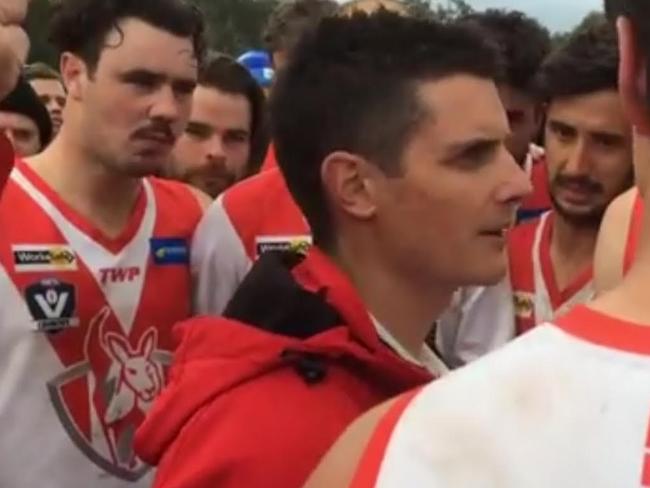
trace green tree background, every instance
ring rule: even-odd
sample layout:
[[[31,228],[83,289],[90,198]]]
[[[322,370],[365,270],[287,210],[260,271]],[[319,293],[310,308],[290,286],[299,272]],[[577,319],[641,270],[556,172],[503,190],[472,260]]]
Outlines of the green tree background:
[[[261,35],[267,18],[279,0],[194,0],[205,14],[208,27],[208,38],[210,46],[214,49],[236,56],[249,49],[262,47]],[[51,14],[51,0],[32,0],[26,23],[26,27],[32,43],[29,62],[43,61],[53,66],[58,66],[57,52],[48,43],[48,25]]]
[[[209,44],[214,49],[236,56],[249,49],[262,47],[261,37],[266,20],[270,13],[280,0],[195,0],[206,16]],[[48,43],[48,24],[51,13],[51,0],[32,0],[26,26],[32,42],[30,62],[43,61],[58,68],[57,53]],[[432,2],[428,0],[404,0],[416,15],[448,21],[474,11],[467,0],[441,0]],[[573,31],[556,33],[553,36],[554,45],[559,46],[575,32],[599,20],[603,14],[598,12],[590,12]]]

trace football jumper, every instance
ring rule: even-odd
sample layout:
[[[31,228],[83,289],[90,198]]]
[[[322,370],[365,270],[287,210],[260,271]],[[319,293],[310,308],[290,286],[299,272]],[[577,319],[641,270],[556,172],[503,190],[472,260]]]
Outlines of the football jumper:
[[[592,266],[580,275],[564,290],[560,290],[556,283],[550,255],[550,247],[554,218],[553,212],[547,212],[538,220],[524,224],[512,230],[509,237],[508,248],[510,275],[514,301],[516,330],[518,334],[524,333],[540,323],[550,321],[556,316],[565,313],[574,306],[591,300],[594,295]]]
[[[414,393],[401,397],[378,423],[362,458],[350,488],[394,488],[413,487],[442,488],[641,488],[650,486],[650,327],[624,322],[579,306],[554,324],[544,324],[492,354]]]
[[[134,433],[153,401],[163,387],[173,347],[171,326],[189,316],[191,303],[189,260],[189,243],[202,211],[192,192],[181,184],[143,178],[141,192],[130,221],[120,238],[110,240],[70,207],[26,164],[18,161],[0,202],[0,290],[2,302],[0,316],[0,487],[46,486],[67,488],[151,486],[150,468],[136,457],[131,446]]]

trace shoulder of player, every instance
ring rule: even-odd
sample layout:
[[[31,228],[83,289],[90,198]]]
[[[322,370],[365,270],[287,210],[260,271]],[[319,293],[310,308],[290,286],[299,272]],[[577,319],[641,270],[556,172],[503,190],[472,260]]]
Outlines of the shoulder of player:
[[[640,197],[638,189],[635,187],[620,195],[610,203],[605,214],[605,219],[608,219],[610,224],[616,223],[620,225],[625,224],[619,221],[621,220],[625,220],[629,221],[629,217],[636,202]]]
[[[281,173],[276,169],[270,169],[238,183],[224,192],[221,197],[220,201],[231,220],[235,223],[246,225],[245,223],[264,220],[266,215],[270,213],[275,216],[294,204]]]
[[[157,178],[150,178],[148,179],[158,196],[164,196],[169,199],[175,204],[179,204],[185,206],[195,203],[202,212],[206,210],[213,201],[209,196],[200,190],[193,187],[185,183],[176,181]]]
[[[393,408],[398,399],[393,399],[372,409],[351,424],[323,459],[308,481],[304,488],[330,488],[334,486],[349,486],[353,479],[370,443],[380,423]]]
[[[599,233],[598,242],[606,246],[611,249],[611,246],[620,247],[621,252],[624,249],[631,220],[633,217],[633,210],[636,200],[639,196],[638,191],[634,188],[619,196],[611,202],[604,215]]]
[[[252,201],[258,202],[262,199],[267,199],[274,196],[278,190],[282,190],[287,191],[282,175],[278,169],[273,169],[267,170],[239,182],[225,191],[223,195],[223,198],[227,206],[239,204],[239,202],[248,203]]]
[[[634,206],[639,195],[638,190],[634,188],[619,196],[610,204],[603,218],[597,240],[594,259],[594,282],[597,293],[601,293],[612,288],[619,282],[623,275],[625,263],[625,255],[628,244],[630,227]]]

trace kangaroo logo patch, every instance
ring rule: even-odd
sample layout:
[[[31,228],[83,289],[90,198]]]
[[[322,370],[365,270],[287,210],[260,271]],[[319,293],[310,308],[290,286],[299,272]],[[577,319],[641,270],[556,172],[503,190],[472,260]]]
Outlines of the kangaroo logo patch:
[[[165,367],[171,363],[171,354],[158,349],[158,329],[152,327],[128,336],[122,332],[109,307],[104,307],[91,319],[86,331],[83,350],[84,358],[48,382],[48,391],[56,412],[69,437],[86,457],[106,472],[123,480],[133,482],[143,477],[151,469],[134,454],[133,443],[136,430],[155,399],[162,390],[165,380]]]

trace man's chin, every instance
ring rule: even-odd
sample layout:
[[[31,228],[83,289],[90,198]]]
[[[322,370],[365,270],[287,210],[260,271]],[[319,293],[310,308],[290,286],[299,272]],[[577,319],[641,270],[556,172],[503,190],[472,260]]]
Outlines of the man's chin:
[[[607,207],[598,206],[582,207],[568,205],[556,204],[554,207],[555,212],[568,222],[576,227],[591,228],[598,228],[602,221],[606,208]]]

